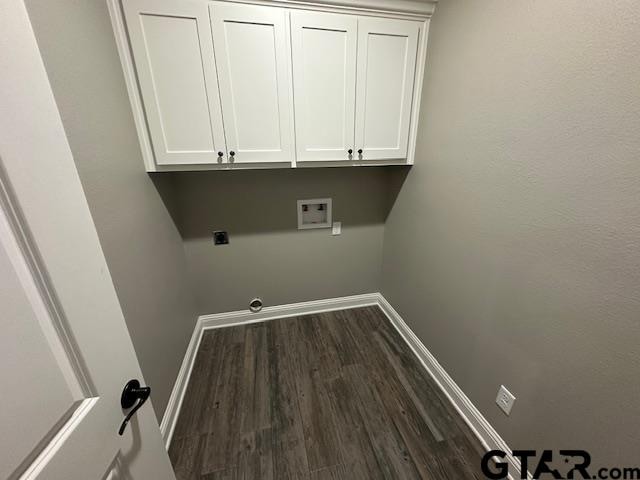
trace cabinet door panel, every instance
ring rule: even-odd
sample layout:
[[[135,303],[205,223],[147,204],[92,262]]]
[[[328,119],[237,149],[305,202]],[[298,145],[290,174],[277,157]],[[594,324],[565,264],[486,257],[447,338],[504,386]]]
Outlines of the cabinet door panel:
[[[361,158],[366,160],[407,158],[409,131],[420,26],[417,22],[387,19],[360,18],[358,24],[358,62],[356,112],[356,147],[364,151]]]
[[[165,0],[126,0],[123,4],[133,54],[137,71],[156,162],[161,165],[198,164],[216,162],[218,151],[226,151],[210,27],[206,3],[188,1],[176,2]]]
[[[291,15],[292,43],[296,123],[296,138],[298,161],[314,161],[349,160],[348,149],[354,149],[357,28],[357,20],[355,16],[297,11],[293,11]]]
[[[228,150],[235,152],[234,162],[291,162],[293,158],[292,91],[286,10],[279,8],[214,2],[210,7],[211,18]]]

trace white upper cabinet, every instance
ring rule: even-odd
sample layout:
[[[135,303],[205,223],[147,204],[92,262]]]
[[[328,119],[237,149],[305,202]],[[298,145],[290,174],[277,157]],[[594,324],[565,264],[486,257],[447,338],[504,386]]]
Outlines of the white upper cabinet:
[[[217,162],[218,152],[226,152],[222,117],[207,4],[199,1],[181,0],[126,0],[123,5],[133,55],[156,165],[212,164]]]
[[[282,8],[217,2],[211,2],[210,9],[214,45],[229,158],[230,163],[294,162],[293,126],[293,101],[290,53],[290,44],[288,40],[287,10]]]
[[[425,34],[436,0],[380,3],[376,0],[297,0],[293,3],[276,0],[227,1],[219,0],[108,0],[147,171],[284,167],[334,165],[366,165],[413,164],[426,44]]]
[[[297,161],[347,161],[353,158],[348,152],[354,153],[355,128],[357,31],[357,16],[303,11],[292,11],[291,16],[291,30],[295,101]]]
[[[361,17],[358,22],[358,52],[356,110],[356,149],[363,152],[359,157],[363,160],[402,159],[407,157],[417,56],[420,23],[411,21]]]
[[[369,161],[406,159],[408,154],[409,130],[411,120],[420,23],[411,21],[300,11],[292,11],[291,18],[296,124],[297,161]]]

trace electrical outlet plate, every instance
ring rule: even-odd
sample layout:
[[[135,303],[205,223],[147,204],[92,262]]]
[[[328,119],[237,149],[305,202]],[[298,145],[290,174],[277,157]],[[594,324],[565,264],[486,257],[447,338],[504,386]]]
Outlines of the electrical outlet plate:
[[[501,385],[496,400],[496,402],[499,407],[506,415],[510,415],[511,411],[516,399],[516,397],[510,392],[507,389],[504,385]]]

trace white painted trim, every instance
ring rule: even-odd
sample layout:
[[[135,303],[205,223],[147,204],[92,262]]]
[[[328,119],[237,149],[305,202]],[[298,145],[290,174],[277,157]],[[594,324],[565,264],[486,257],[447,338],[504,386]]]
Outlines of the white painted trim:
[[[261,312],[255,313],[245,310],[205,315],[199,317],[165,413],[160,427],[168,449],[170,443],[201,338],[204,330],[257,323],[283,318],[376,305],[381,309],[454,407],[486,450],[498,449],[507,452],[511,479],[519,478],[519,463],[510,453],[511,449],[415,334],[398,313],[380,293],[366,294],[266,307]],[[528,479],[534,478],[528,473]]]
[[[146,170],[149,171],[161,172],[182,171],[225,171],[257,169],[286,169],[295,168],[292,163],[282,162],[263,162],[261,163],[226,163],[216,164],[190,164],[168,165],[156,165],[154,170]]]
[[[144,163],[147,171],[152,172],[157,170],[152,144],[147,126],[147,122],[140,91],[138,87],[137,75],[129,45],[129,40],[125,24],[124,17],[120,0],[107,0],[107,4],[111,20],[118,52],[123,70],[123,72],[138,136]]]
[[[196,321],[194,330],[187,348],[164,414],[160,426],[160,430],[168,451],[179,414],[184,398],[202,336],[203,330],[201,316]]]
[[[190,341],[187,347],[185,355],[161,422],[160,427],[166,448],[169,448],[184,397],[204,330],[239,325],[256,323],[281,318],[374,305],[378,305],[378,294],[359,295],[276,306],[266,307],[258,313],[253,313],[249,310],[235,311],[215,314],[203,315],[198,318]]]
[[[507,458],[511,479],[520,478],[519,462],[510,454],[511,450],[507,444],[445,370],[405,322],[398,313],[380,293],[377,303],[382,310],[440,388],[479,440],[487,451],[497,449],[507,453]],[[534,478],[528,472],[528,479]]]
[[[253,313],[248,310],[230,312],[200,316],[203,323],[203,329],[209,329],[262,322],[282,318],[325,312],[369,306],[378,304],[378,293],[358,295],[290,304],[266,307],[258,313]]]
[[[237,3],[244,3],[277,6],[287,8],[302,9],[337,13],[376,16],[382,16],[390,18],[400,18],[416,20],[423,20],[432,16],[435,10],[438,0],[419,1],[415,0],[222,0]]]
[[[99,397],[84,398],[75,408],[71,416],[57,432],[44,448],[20,476],[20,480],[35,480],[46,477],[46,472],[43,476],[43,472],[47,466],[54,458],[59,451],[63,448],[65,443],[79,427],[99,401]]]
[[[422,92],[426,70],[428,41],[430,24],[430,20],[426,20],[420,27],[420,34],[418,51],[416,61],[416,70],[414,78],[412,110],[409,128],[409,134],[407,158],[406,164],[411,165],[415,164],[415,156],[419,131],[418,129],[420,120]]]

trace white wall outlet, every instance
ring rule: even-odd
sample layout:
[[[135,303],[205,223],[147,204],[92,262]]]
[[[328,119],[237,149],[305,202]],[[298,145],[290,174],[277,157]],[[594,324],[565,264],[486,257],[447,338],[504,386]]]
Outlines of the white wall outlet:
[[[333,222],[332,229],[332,235],[336,236],[341,234],[341,222],[336,222]]]
[[[501,385],[496,400],[496,402],[499,407],[506,415],[510,415],[510,413],[515,402],[516,398],[511,392],[509,392],[505,386]]]

